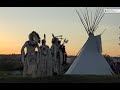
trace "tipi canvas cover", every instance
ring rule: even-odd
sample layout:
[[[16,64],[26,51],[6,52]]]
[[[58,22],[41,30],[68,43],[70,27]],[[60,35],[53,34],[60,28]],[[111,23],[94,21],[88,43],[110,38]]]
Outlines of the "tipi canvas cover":
[[[97,30],[98,26],[99,23],[104,15],[103,10],[102,8],[97,8],[95,13],[93,18],[92,15],[92,11],[90,14],[89,11],[86,7],[86,10],[82,11],[81,9],[81,16],[80,14],[76,9],[76,11],[84,27],[89,37],[85,44],[84,45],[81,49],[79,54],[78,54],[76,58],[68,70],[65,74],[84,74],[101,75],[112,75],[114,73],[111,68],[110,66],[102,55],[101,52],[102,52],[101,35],[101,34],[97,36],[94,36],[94,32]]]
[[[87,41],[81,50],[81,51],[72,64],[68,70],[65,74],[80,74],[95,75],[112,75],[113,72],[111,68],[105,59],[102,55],[100,51],[101,51],[101,45],[99,40],[101,40],[101,35],[95,36],[93,35],[94,34],[90,35]],[[99,45],[98,43],[99,41]]]

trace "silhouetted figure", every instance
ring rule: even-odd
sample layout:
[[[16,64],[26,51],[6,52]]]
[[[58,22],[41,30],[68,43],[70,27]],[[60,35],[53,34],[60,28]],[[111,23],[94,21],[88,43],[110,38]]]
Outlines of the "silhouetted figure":
[[[36,53],[35,50],[37,48],[39,53],[39,50],[40,52],[38,43],[40,43],[40,38],[38,34],[34,31],[33,32],[29,34],[29,39],[30,40],[26,41],[21,50],[22,57],[22,61],[24,65],[23,74],[23,76],[26,76],[28,74],[33,76],[31,77],[36,77],[37,65],[39,61],[39,54]],[[26,55],[24,49],[26,48],[27,50]]]
[[[63,61],[62,65],[65,65],[67,60],[67,54],[65,49],[65,45],[61,45],[60,49],[62,50],[63,57]]]
[[[39,52],[40,56],[40,59],[38,67],[38,73],[37,71],[38,75],[39,76],[41,77],[52,76],[52,64],[51,53],[49,49],[49,47],[50,46],[46,45],[46,38],[44,33],[44,39],[42,41],[42,45],[40,47],[40,54]]]
[[[60,42],[58,38],[53,36],[52,41],[51,52],[52,56],[53,68],[53,73],[56,75],[60,75],[62,72],[62,66],[63,60],[63,56],[62,52],[60,48]]]

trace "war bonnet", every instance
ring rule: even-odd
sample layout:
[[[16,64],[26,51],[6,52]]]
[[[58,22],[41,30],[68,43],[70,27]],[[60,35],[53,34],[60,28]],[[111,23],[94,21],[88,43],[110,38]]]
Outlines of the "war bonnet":
[[[40,43],[40,38],[38,33],[34,31],[31,31],[33,32],[29,34],[29,39],[32,40],[37,41],[35,42]]]

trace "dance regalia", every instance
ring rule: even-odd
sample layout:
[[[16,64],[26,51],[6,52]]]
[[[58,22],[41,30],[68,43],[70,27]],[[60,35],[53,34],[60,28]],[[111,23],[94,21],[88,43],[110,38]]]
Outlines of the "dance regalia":
[[[60,45],[60,48],[62,52],[63,56],[63,61],[62,65],[66,64],[67,56],[66,49],[65,51],[65,46],[64,45]]]
[[[35,55],[35,51],[30,51],[32,52],[27,52],[24,58],[24,64],[23,75],[30,74],[28,75],[33,75],[33,78],[35,76],[37,69],[37,61],[38,59],[36,53]],[[27,43],[27,47],[32,48],[36,48],[37,44],[33,43],[32,43],[29,41],[25,42]],[[24,52],[22,54],[22,58],[24,55],[23,54]]]
[[[40,54],[39,52],[40,56],[40,59],[38,67],[38,75],[41,77],[52,76],[52,63],[50,51],[48,46],[47,45],[44,45],[40,46]]]
[[[53,44],[51,47],[52,60],[53,64],[53,72],[59,74],[63,73],[62,72],[62,67],[63,59],[63,55],[59,45],[57,45]]]

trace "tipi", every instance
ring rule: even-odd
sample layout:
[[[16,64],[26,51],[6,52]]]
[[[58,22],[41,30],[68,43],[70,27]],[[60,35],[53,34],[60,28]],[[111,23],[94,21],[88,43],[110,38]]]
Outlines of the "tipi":
[[[92,20],[92,13],[90,18],[87,7],[84,12],[84,14],[81,10],[81,15],[79,14],[77,10],[76,11],[82,23],[85,28],[86,31],[89,36],[88,40],[86,42],[79,52],[77,56],[72,64],[65,74],[74,74],[91,75],[110,75],[114,74],[114,73],[111,68],[110,66],[102,55],[101,53],[102,53],[101,36],[101,34],[96,36],[94,36],[94,33],[98,27],[98,25],[104,15],[103,10],[102,12],[103,8],[97,8],[95,13],[94,20]]]

